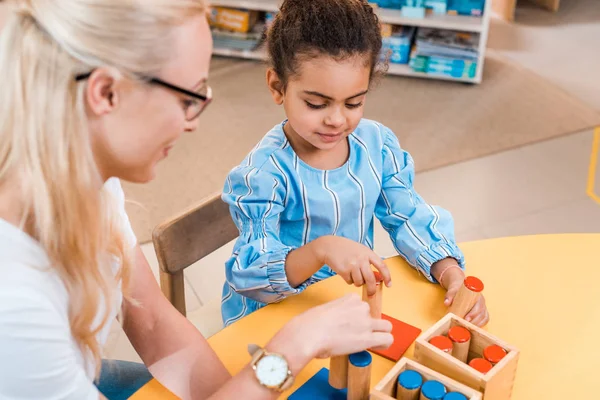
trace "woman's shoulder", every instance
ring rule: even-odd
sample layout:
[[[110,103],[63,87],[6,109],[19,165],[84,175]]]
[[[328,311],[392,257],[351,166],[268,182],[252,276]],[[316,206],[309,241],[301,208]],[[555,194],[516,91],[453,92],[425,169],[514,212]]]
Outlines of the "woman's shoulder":
[[[18,296],[28,295],[33,302],[37,299],[47,299],[53,303],[57,300],[63,300],[67,301],[65,288],[56,271],[52,268],[48,256],[39,243],[18,228],[0,219],[0,276],[4,277],[0,281],[0,293],[4,295],[10,294]]]

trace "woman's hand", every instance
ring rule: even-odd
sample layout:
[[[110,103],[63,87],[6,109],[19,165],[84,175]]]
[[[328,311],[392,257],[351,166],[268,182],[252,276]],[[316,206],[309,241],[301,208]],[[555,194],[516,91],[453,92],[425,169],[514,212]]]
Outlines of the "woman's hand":
[[[282,328],[267,346],[268,350],[282,352],[288,359],[292,372],[296,373],[314,358],[327,358],[332,356],[350,354],[372,348],[379,348],[384,349],[390,346],[394,340],[391,332],[392,326],[390,321],[371,318],[368,304],[362,301],[357,294],[350,294],[338,299],[313,308],[295,317]]]

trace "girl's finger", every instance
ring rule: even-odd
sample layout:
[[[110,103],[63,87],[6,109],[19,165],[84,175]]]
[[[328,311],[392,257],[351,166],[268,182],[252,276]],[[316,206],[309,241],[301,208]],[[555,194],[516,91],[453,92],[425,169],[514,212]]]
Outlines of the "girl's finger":
[[[360,269],[359,268],[355,268],[351,270],[351,275],[354,285],[357,287],[361,287],[364,283],[363,277]]]
[[[367,288],[367,293],[370,297],[375,294],[377,289],[376,286],[376,280],[375,275],[369,263],[365,263],[365,264],[361,266],[360,272]]]
[[[391,274],[388,268],[382,259],[374,253],[369,257],[370,263],[380,272],[387,287],[391,287],[392,283]]]

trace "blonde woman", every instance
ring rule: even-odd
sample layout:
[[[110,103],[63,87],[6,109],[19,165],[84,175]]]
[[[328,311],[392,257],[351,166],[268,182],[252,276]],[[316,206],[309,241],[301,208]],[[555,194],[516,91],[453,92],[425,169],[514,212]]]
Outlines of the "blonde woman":
[[[127,335],[151,373],[182,398],[210,399],[273,399],[311,359],[391,344],[390,324],[370,318],[367,305],[352,295],[318,307],[291,320],[264,346],[284,372],[285,382],[277,384],[277,377],[260,375],[249,366],[232,378],[198,331],[165,300],[138,245],[124,210],[124,198],[119,179],[141,183],[153,180],[156,166],[183,133],[196,131],[199,116],[212,99],[207,80],[212,44],[202,0],[26,0],[12,2],[13,8],[0,37],[0,228],[0,399],[81,399],[126,398],[151,377],[144,365],[118,364],[102,368],[102,350],[111,323],[118,315]]]

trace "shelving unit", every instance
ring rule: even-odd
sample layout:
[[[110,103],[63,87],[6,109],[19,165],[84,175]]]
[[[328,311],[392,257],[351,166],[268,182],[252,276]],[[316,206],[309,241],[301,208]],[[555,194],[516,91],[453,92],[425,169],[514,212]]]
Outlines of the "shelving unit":
[[[491,0],[487,0],[483,16],[479,17],[444,15],[429,14],[422,18],[411,18],[403,16],[401,10],[381,8],[375,8],[382,23],[410,26],[445,29],[468,32],[480,33],[479,54],[476,77],[472,79],[464,78],[454,78],[447,76],[415,72],[406,64],[389,64],[388,74],[415,77],[474,83],[480,83],[482,79],[485,55],[490,24]],[[213,0],[211,5],[271,12],[277,12],[280,0]],[[265,51],[261,49],[254,51],[238,51],[229,49],[215,48],[213,54],[248,59],[261,60],[266,57]]]

